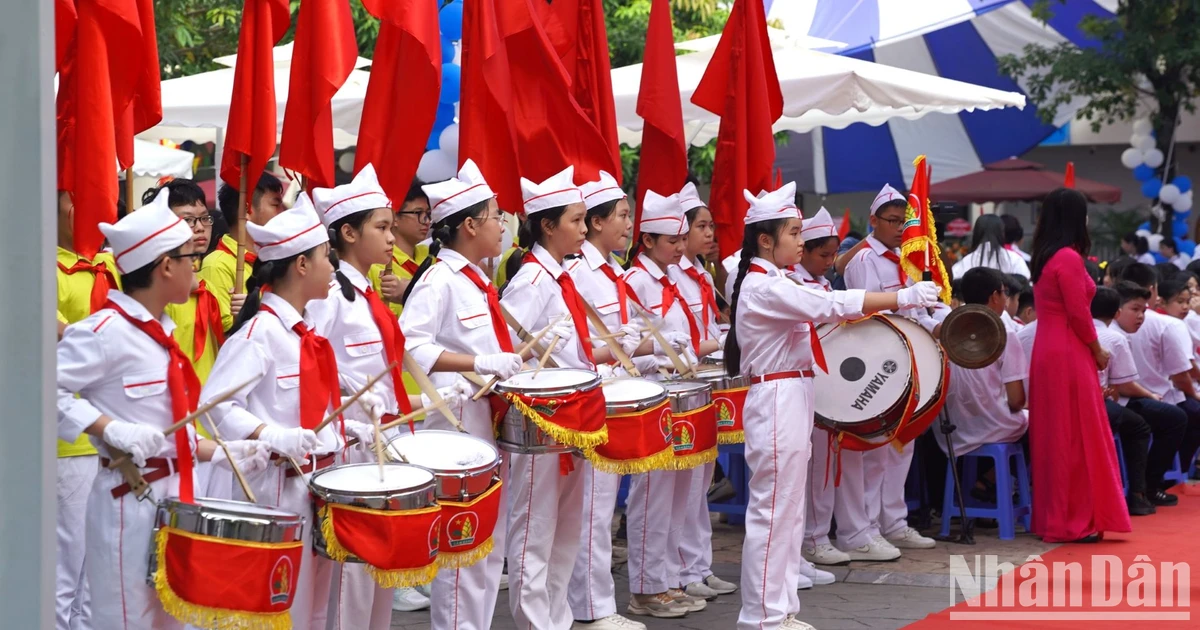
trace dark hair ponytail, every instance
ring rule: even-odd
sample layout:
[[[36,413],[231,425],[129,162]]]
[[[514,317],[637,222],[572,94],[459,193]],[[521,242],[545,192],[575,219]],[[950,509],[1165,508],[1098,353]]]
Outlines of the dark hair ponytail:
[[[452,246],[457,238],[458,229],[467,218],[479,219],[487,212],[490,199],[476,203],[459,212],[455,213],[432,225],[430,233],[431,241],[427,256],[418,267],[405,290],[401,300],[401,304],[405,303],[419,280],[433,264],[438,254],[443,246]]]
[[[330,259],[335,270],[335,276],[339,284],[341,294],[347,300],[351,302],[355,300],[355,291],[353,285],[340,269],[339,253],[348,246],[341,234],[341,228],[347,225],[361,234],[363,230],[363,226],[376,209],[369,209],[350,214],[335,221],[328,229],[330,244]]]
[[[788,219],[773,219],[749,224],[745,226],[740,260],[730,302],[730,327],[724,347],[724,358],[727,375],[738,376],[741,372],[741,351],[737,338],[737,315],[740,290],[750,267],[752,259],[758,254],[758,237],[763,234],[777,236],[779,231],[786,223]]]
[[[240,312],[235,314],[235,321],[228,334],[232,335],[257,314],[261,305],[262,289],[274,284],[286,276],[292,265],[300,256],[312,256],[317,248],[315,247],[306,251],[283,259],[267,261],[258,259],[254,262],[251,275],[246,282],[246,297]]]
[[[568,206],[560,206],[539,212],[525,220],[520,226],[518,230],[517,240],[518,248],[524,252],[528,252],[545,237],[545,233],[541,223],[545,220],[549,221],[554,227],[558,224],[566,210]],[[505,276],[507,280],[505,287],[514,278],[522,266],[524,257],[522,252],[515,252],[509,258],[505,265]]]

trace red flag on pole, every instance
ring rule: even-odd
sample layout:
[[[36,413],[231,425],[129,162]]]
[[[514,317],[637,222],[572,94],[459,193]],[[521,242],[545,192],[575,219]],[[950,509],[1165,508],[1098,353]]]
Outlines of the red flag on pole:
[[[850,232],[851,228],[850,214],[848,210],[844,212],[838,231],[838,237],[839,241],[844,240]]]
[[[638,239],[642,200],[649,189],[666,197],[679,191],[686,182],[688,171],[687,149],[677,75],[672,18],[668,0],[653,0],[649,18],[643,65],[636,112],[644,121],[639,162],[637,200],[634,219],[634,243]]]
[[[161,88],[161,71],[159,62],[153,0],[135,0],[141,35],[140,43],[142,55],[139,67],[130,70],[138,77],[130,104],[117,120],[116,131],[118,163],[122,169],[130,168],[134,162],[133,139],[135,135],[153,127],[162,121]],[[133,200],[126,200],[130,211],[134,206]]]
[[[344,83],[354,68],[358,51],[349,3],[344,0],[305,0],[300,5],[295,35],[288,96],[280,145],[279,163],[282,167],[303,174],[310,186],[329,187],[335,185],[333,134],[331,100]]]
[[[435,122],[441,85],[441,51],[437,4],[432,2],[399,2],[383,0],[364,0],[364,7],[381,21],[364,104],[355,157],[355,173],[369,163],[373,164],[382,187],[396,205],[403,200],[415,174]]]
[[[275,95],[273,47],[286,32],[290,24],[290,14],[287,0],[245,0],[240,30],[237,58],[220,174],[222,180],[230,186],[239,187],[241,172],[241,156],[247,156],[247,180],[253,185],[275,152],[277,144],[277,103]]]
[[[743,190],[758,191],[771,189],[775,147],[772,125],[782,114],[783,101],[767,34],[764,7],[761,0],[735,0],[718,45],[691,100],[697,105],[721,117],[709,203],[716,225],[721,257],[728,256],[741,247],[744,218],[748,205],[743,196]]]
[[[910,278],[917,281],[922,280],[925,272],[930,272],[933,281],[941,287],[941,298],[944,303],[949,303],[951,290],[948,274],[942,262],[940,249],[937,242],[936,227],[929,199],[930,173],[925,156],[921,154],[914,162],[916,169],[909,194],[901,246],[901,267]]]
[[[507,49],[500,34],[494,0],[473,0],[464,4],[460,103],[459,114],[459,164],[470,158],[477,164],[490,186],[497,193],[499,206],[510,213],[520,213],[523,203],[519,182],[520,174],[516,145],[513,109],[513,92]]]
[[[78,17],[75,0],[55,0],[55,34],[56,56],[56,70],[61,73],[70,53],[69,48],[74,43]],[[59,88],[61,92],[63,81],[60,76]]]
[[[1073,162],[1067,162],[1066,171],[1064,179],[1064,188],[1075,188],[1075,170]]]

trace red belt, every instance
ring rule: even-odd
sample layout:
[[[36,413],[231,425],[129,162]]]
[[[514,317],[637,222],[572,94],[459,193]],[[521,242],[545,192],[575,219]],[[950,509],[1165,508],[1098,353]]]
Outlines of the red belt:
[[[177,469],[178,461],[174,458],[149,458],[144,467],[143,479],[147,484],[169,477]],[[127,481],[115,487],[110,491],[114,499],[120,498],[132,491]],[[101,467],[108,467],[111,461],[107,458],[100,458]]]
[[[813,378],[815,373],[811,370],[797,370],[795,371],[785,371],[772,373],[761,376],[751,377],[750,384],[759,384],[779,380],[805,378]]]
[[[335,462],[336,453],[328,453],[328,454],[317,456],[310,456],[306,458],[300,463],[300,467],[305,473],[318,471],[330,467]],[[286,469],[285,474],[285,478],[293,478],[302,474],[289,465]],[[280,458],[279,454],[272,454],[269,459],[276,460]]]

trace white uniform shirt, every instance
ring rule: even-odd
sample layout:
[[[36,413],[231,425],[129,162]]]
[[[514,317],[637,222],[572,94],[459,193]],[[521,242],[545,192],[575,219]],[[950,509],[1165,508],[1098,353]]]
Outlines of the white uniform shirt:
[[[551,324],[571,317],[557,280],[565,271],[540,244],[535,244],[531,251],[537,262],[525,262],[514,277],[510,279],[501,300],[503,305],[527,332],[533,334]],[[593,365],[587,358],[582,345],[583,340],[577,337],[572,347],[556,350],[551,356],[560,367],[594,369]]]
[[[742,249],[740,249],[733,254],[723,259],[721,263],[726,273],[725,292],[725,296],[728,300],[732,300],[734,286],[741,258]]]
[[[627,272],[610,257],[606,258],[592,243],[585,241],[581,248],[582,256],[568,261],[565,266],[581,296],[594,307],[604,324],[613,333],[622,325],[617,286],[603,271],[602,267],[606,265],[620,278]],[[634,305],[627,305],[626,321],[639,322],[640,318]],[[636,298],[627,296],[628,303]],[[595,329],[591,328],[594,334],[599,334]]]
[[[1200,316],[1193,311],[1189,310],[1183,321],[1188,330],[1192,343],[1196,358],[1200,360]]]
[[[324,300],[310,302],[306,309],[308,317],[314,323],[317,334],[329,339],[337,359],[339,372],[351,379],[352,383],[362,386],[373,377],[387,369],[388,363],[381,333],[373,317],[366,297],[360,293],[372,289],[369,280],[349,264],[341,264],[341,271],[356,289],[353,303],[346,299],[336,278],[330,284],[329,296]],[[381,396],[389,413],[399,413],[390,371],[375,384],[374,389],[387,394]],[[357,405],[348,410],[347,417],[358,417]]]
[[[300,427],[300,337],[292,328],[301,321],[315,331],[312,319],[303,318],[287,301],[269,291],[262,296],[262,305],[271,309],[275,314],[262,309],[226,340],[218,355],[211,374],[202,391],[201,403],[250,380],[250,384],[216,407],[212,415],[223,437],[228,440],[246,439],[262,423],[287,429]],[[324,454],[340,448],[341,442],[335,427],[338,423],[332,423],[317,434],[323,444],[314,450],[314,454]]]
[[[967,254],[954,264],[951,271],[954,278],[962,278],[965,273],[971,269],[978,267],[986,267],[996,269],[1007,274],[1018,275],[1029,278],[1031,274],[1025,260],[1019,254],[1007,249],[1002,249],[994,255],[989,245],[985,243],[973,252]]]
[[[809,340],[808,322],[820,323],[840,321],[861,316],[865,292],[858,290],[830,292],[805,288],[784,276],[783,272],[770,262],[756,256],[751,263],[764,269],[766,273],[748,272],[741,287],[735,327],[742,358],[741,374],[758,376],[787,371],[812,369],[812,356]]]
[[[58,438],[72,443],[104,414],[114,420],[166,429],[174,423],[167,377],[169,354],[164,348],[114,310],[101,309],[86,318],[67,327],[56,351]],[[107,297],[137,321],[151,321],[151,315],[139,302],[117,290],[110,290]],[[164,452],[148,454],[149,457],[175,457],[175,439],[166,439]],[[164,313],[158,320],[167,336],[171,336],[176,325]],[[102,456],[108,456],[107,444],[95,437],[90,437]]]
[[[1027,413],[1023,410],[1014,412],[1008,407],[1006,385],[1015,382],[1024,382],[1028,376],[1028,367],[1023,348],[1015,333],[1008,332],[1004,352],[995,363],[980,369],[967,369],[952,363],[947,400],[947,410],[957,428],[953,435],[956,454],[963,454],[985,443],[1014,442],[1024,434],[1028,425]],[[938,440],[939,446],[945,448],[943,440]]]
[[[687,313],[676,299],[671,302],[664,317],[662,307],[664,288],[660,280],[665,276],[671,282],[671,276],[665,274],[656,263],[643,254],[638,254],[639,265],[635,264],[627,272],[626,279],[630,287],[637,295],[641,303],[651,312],[662,319],[659,332],[674,332],[690,335],[690,327]],[[702,326],[696,317],[697,329]]]
[[[889,250],[872,235],[866,238],[868,246],[860,250],[847,265],[844,276],[847,289],[858,289],[868,292],[896,292],[914,282],[900,272],[898,263],[884,257]],[[940,305],[935,309],[935,313],[932,317],[926,309],[918,308],[903,309],[899,314],[913,319],[930,332],[951,312],[947,305]],[[890,250],[898,256],[898,250]]]
[[[1157,259],[1151,254],[1149,252],[1141,254],[1136,257],[1137,262],[1153,266],[1157,264]]]
[[[1185,253],[1181,252],[1173,256],[1169,261],[1178,267],[1179,269],[1184,270],[1192,260],[1191,256]]]
[[[1165,403],[1176,404],[1184,400],[1184,394],[1175,388],[1169,377],[1190,370],[1193,352],[1189,334],[1183,321],[1152,311],[1147,310],[1143,324],[1137,332],[1131,335],[1121,330],[1115,320],[1109,327],[1124,335],[1129,340],[1140,382],[1146,389],[1162,398]]]
[[[1026,361],[1026,369],[1027,375],[1030,368],[1034,343],[1036,335],[1037,320],[1023,326],[1016,332],[1016,336],[1022,348]],[[1030,385],[1028,375],[1024,380],[1026,395],[1028,396],[1030,389]]]
[[[699,273],[702,281],[708,282],[710,288],[714,288],[714,309],[715,309],[715,285],[707,270],[698,267],[685,255],[681,260],[679,265],[673,265],[668,268],[668,277],[678,287],[683,298],[687,302],[699,329],[701,341],[712,339],[719,339],[720,333],[716,318],[717,312],[711,309],[706,321],[703,316],[703,303],[700,285],[687,275],[687,270],[696,269]]]
[[[1024,327],[1024,325],[1018,323],[1009,315],[1007,311],[1004,311],[1000,316],[1007,332],[1012,333],[1019,333]]]
[[[1110,328],[1101,321],[1093,319],[1097,334],[1097,338],[1102,348],[1110,353],[1110,360],[1105,370],[1099,371],[1099,380],[1101,387],[1108,387],[1137,381],[1139,376],[1134,358],[1127,338],[1122,334]],[[1128,397],[1119,397],[1118,404],[1125,405],[1128,401]]]

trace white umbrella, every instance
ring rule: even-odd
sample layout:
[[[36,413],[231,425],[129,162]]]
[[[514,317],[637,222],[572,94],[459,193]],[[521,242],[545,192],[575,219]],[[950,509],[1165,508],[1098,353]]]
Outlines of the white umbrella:
[[[277,67],[290,67],[293,55],[294,42],[288,43],[274,47],[273,52],[274,65]],[[237,55],[235,54],[215,58],[213,62],[229,67],[235,67]],[[361,68],[369,65],[373,62],[369,59],[360,56],[356,58],[355,68]]]
[[[157,143],[134,139],[134,159],[133,170],[136,176],[153,177],[158,178],[168,176],[179,178],[191,178],[193,174],[193,166],[195,155],[190,152],[167,147]],[[120,170],[120,178],[124,177],[126,171]]]

